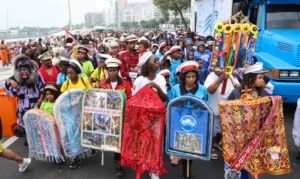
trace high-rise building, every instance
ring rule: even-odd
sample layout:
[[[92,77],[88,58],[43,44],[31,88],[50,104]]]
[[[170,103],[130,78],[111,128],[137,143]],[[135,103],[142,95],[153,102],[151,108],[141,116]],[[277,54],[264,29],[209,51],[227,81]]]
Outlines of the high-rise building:
[[[85,14],[85,24],[87,27],[100,26],[105,26],[106,24],[105,12],[103,11],[104,12],[94,13],[89,13]]]

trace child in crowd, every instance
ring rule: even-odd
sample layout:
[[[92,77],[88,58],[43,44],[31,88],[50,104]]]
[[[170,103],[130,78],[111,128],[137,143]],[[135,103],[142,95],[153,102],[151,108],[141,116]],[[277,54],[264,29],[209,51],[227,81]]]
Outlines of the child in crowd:
[[[190,51],[188,52],[187,61],[191,60],[189,61],[194,61],[194,52],[193,51]]]
[[[58,97],[59,97],[60,93],[60,89],[58,85],[54,83],[46,83],[45,85],[44,92],[44,96],[45,100],[42,103],[40,107],[40,109],[45,111],[54,116],[54,112],[53,111],[55,102]]]
[[[138,41],[139,49],[140,55],[139,53],[139,58],[146,52],[148,51],[149,47],[149,41],[144,37],[140,38]]]
[[[171,65],[171,57],[169,56],[165,56],[163,57],[159,60],[160,66],[160,70],[169,69],[170,69]]]
[[[158,73],[158,74],[162,75],[165,79],[166,80],[167,96],[168,98],[166,102],[163,103],[167,106],[170,98],[172,88],[170,84],[169,85],[170,71],[169,69],[164,69],[162,70]]]
[[[207,76],[206,72],[203,70],[203,62],[201,58],[200,58],[196,59],[196,60],[199,65],[197,71],[199,75],[199,80],[197,82],[202,85],[204,85],[204,82]]]
[[[181,48],[178,46],[174,46],[169,50],[169,53],[173,54],[172,55],[171,65],[170,72],[171,72],[170,75],[170,82],[171,86],[173,86],[179,83],[176,73],[177,73],[176,70],[178,66],[182,64],[183,60],[179,57],[181,57],[180,51],[181,53]]]
[[[262,85],[265,91],[266,91],[270,94],[268,95],[272,95],[273,94],[274,86],[270,81],[269,76],[265,75],[263,79],[263,84]]]
[[[152,54],[155,55],[158,49],[158,44],[153,44],[152,47]]]
[[[90,85],[91,83],[93,87],[97,87],[98,83],[108,78],[108,72],[107,72],[105,63],[106,59],[112,58],[113,57],[107,54],[99,54],[100,59],[99,63],[99,67],[93,72],[89,79]]]

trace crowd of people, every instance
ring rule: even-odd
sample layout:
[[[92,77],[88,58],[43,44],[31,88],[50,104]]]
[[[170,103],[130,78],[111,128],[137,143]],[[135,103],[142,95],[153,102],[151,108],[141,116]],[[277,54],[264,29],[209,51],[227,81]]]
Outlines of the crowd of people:
[[[58,96],[65,91],[75,88],[85,90],[91,88],[99,88],[117,90],[123,89],[128,99],[146,85],[155,90],[162,101],[167,105],[172,100],[180,96],[189,95],[195,96],[207,102],[210,106],[215,116],[214,121],[212,154],[211,159],[220,159],[215,149],[221,149],[222,140],[220,115],[218,103],[223,101],[239,99],[242,93],[248,93],[255,97],[272,95],[273,87],[263,69],[263,64],[258,62],[242,70],[236,70],[230,74],[223,71],[216,71],[211,68],[211,59],[214,42],[214,37],[210,36],[205,37],[199,36],[187,29],[185,32],[180,30],[173,34],[159,30],[147,31],[125,31],[93,33],[83,36],[73,36],[69,37],[40,39],[36,42],[29,41],[28,43],[20,42],[11,49],[17,57],[13,60],[15,71],[14,75],[5,81],[5,89],[8,94],[18,97],[18,109],[17,113],[19,129],[15,131],[16,136],[21,137],[25,135],[23,116],[25,112],[33,108],[40,108],[53,115],[53,107]],[[24,171],[23,163],[30,164],[29,159],[23,160],[5,149],[0,148],[0,155],[19,162],[21,167],[20,171]],[[185,160],[175,156],[171,156],[172,165],[178,165],[182,161],[183,178],[187,179],[187,168]],[[117,176],[125,175],[122,168],[119,164],[116,171]],[[70,164],[70,168],[77,168],[82,161],[77,160]],[[3,65],[8,63],[2,52]],[[243,177],[247,178],[247,172],[243,172]],[[151,175],[155,179],[159,176]]]

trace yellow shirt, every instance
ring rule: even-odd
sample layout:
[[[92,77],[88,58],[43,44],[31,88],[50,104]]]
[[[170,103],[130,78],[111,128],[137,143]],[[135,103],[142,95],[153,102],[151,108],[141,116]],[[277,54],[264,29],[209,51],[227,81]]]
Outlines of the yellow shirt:
[[[99,67],[92,73],[91,77],[94,79],[96,79],[100,82],[108,78],[108,75],[106,69],[102,69]],[[99,73],[100,71],[100,75]]]
[[[75,84],[72,83],[70,79],[69,79],[63,83],[62,87],[61,88],[61,92],[64,92],[71,89],[80,89],[85,90],[93,87],[91,85],[88,80],[88,79],[80,77],[78,78],[78,82]]]

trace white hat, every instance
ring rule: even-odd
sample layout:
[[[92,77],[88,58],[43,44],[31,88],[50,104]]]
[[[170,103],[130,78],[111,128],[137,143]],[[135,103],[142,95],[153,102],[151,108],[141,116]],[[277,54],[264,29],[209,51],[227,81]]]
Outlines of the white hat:
[[[140,67],[144,65],[151,56],[153,55],[152,52],[148,51],[144,53],[139,59],[138,67],[139,65]]]
[[[137,37],[133,34],[128,36],[124,39],[126,40],[124,41],[129,42],[137,41]]]
[[[105,62],[105,64],[107,68],[110,67],[119,67],[120,66],[122,62],[120,60],[113,58],[108,58]]]
[[[214,43],[214,41],[208,41],[207,44],[209,46],[213,45]]]
[[[111,47],[109,48],[115,47],[119,47],[119,44],[117,42],[113,41],[111,42],[110,42],[109,46]]]
[[[169,49],[169,53],[172,53],[177,51],[181,51],[181,47],[179,46],[174,46]]]
[[[105,61],[107,59],[112,58],[112,56],[107,54],[100,54],[99,53],[100,61]]]
[[[149,43],[148,39],[143,36],[144,37],[141,37],[138,41],[138,43],[141,43],[139,42],[143,40],[148,42]]]
[[[80,73],[79,74],[83,72],[83,68],[79,61],[75,60],[76,59],[71,59],[69,63],[70,65],[78,69],[79,71],[80,69]],[[74,66],[75,65],[77,66]]]
[[[166,69],[162,70],[157,74],[159,74],[165,77],[168,76],[170,76],[170,70]]]
[[[263,63],[261,62],[256,62],[255,64],[251,65],[248,67],[244,69],[244,74],[253,73],[265,73],[268,71],[263,70]]]
[[[182,73],[190,71],[194,71],[198,69],[199,65],[197,62],[193,61],[186,61],[182,63],[178,68],[178,72]]]

